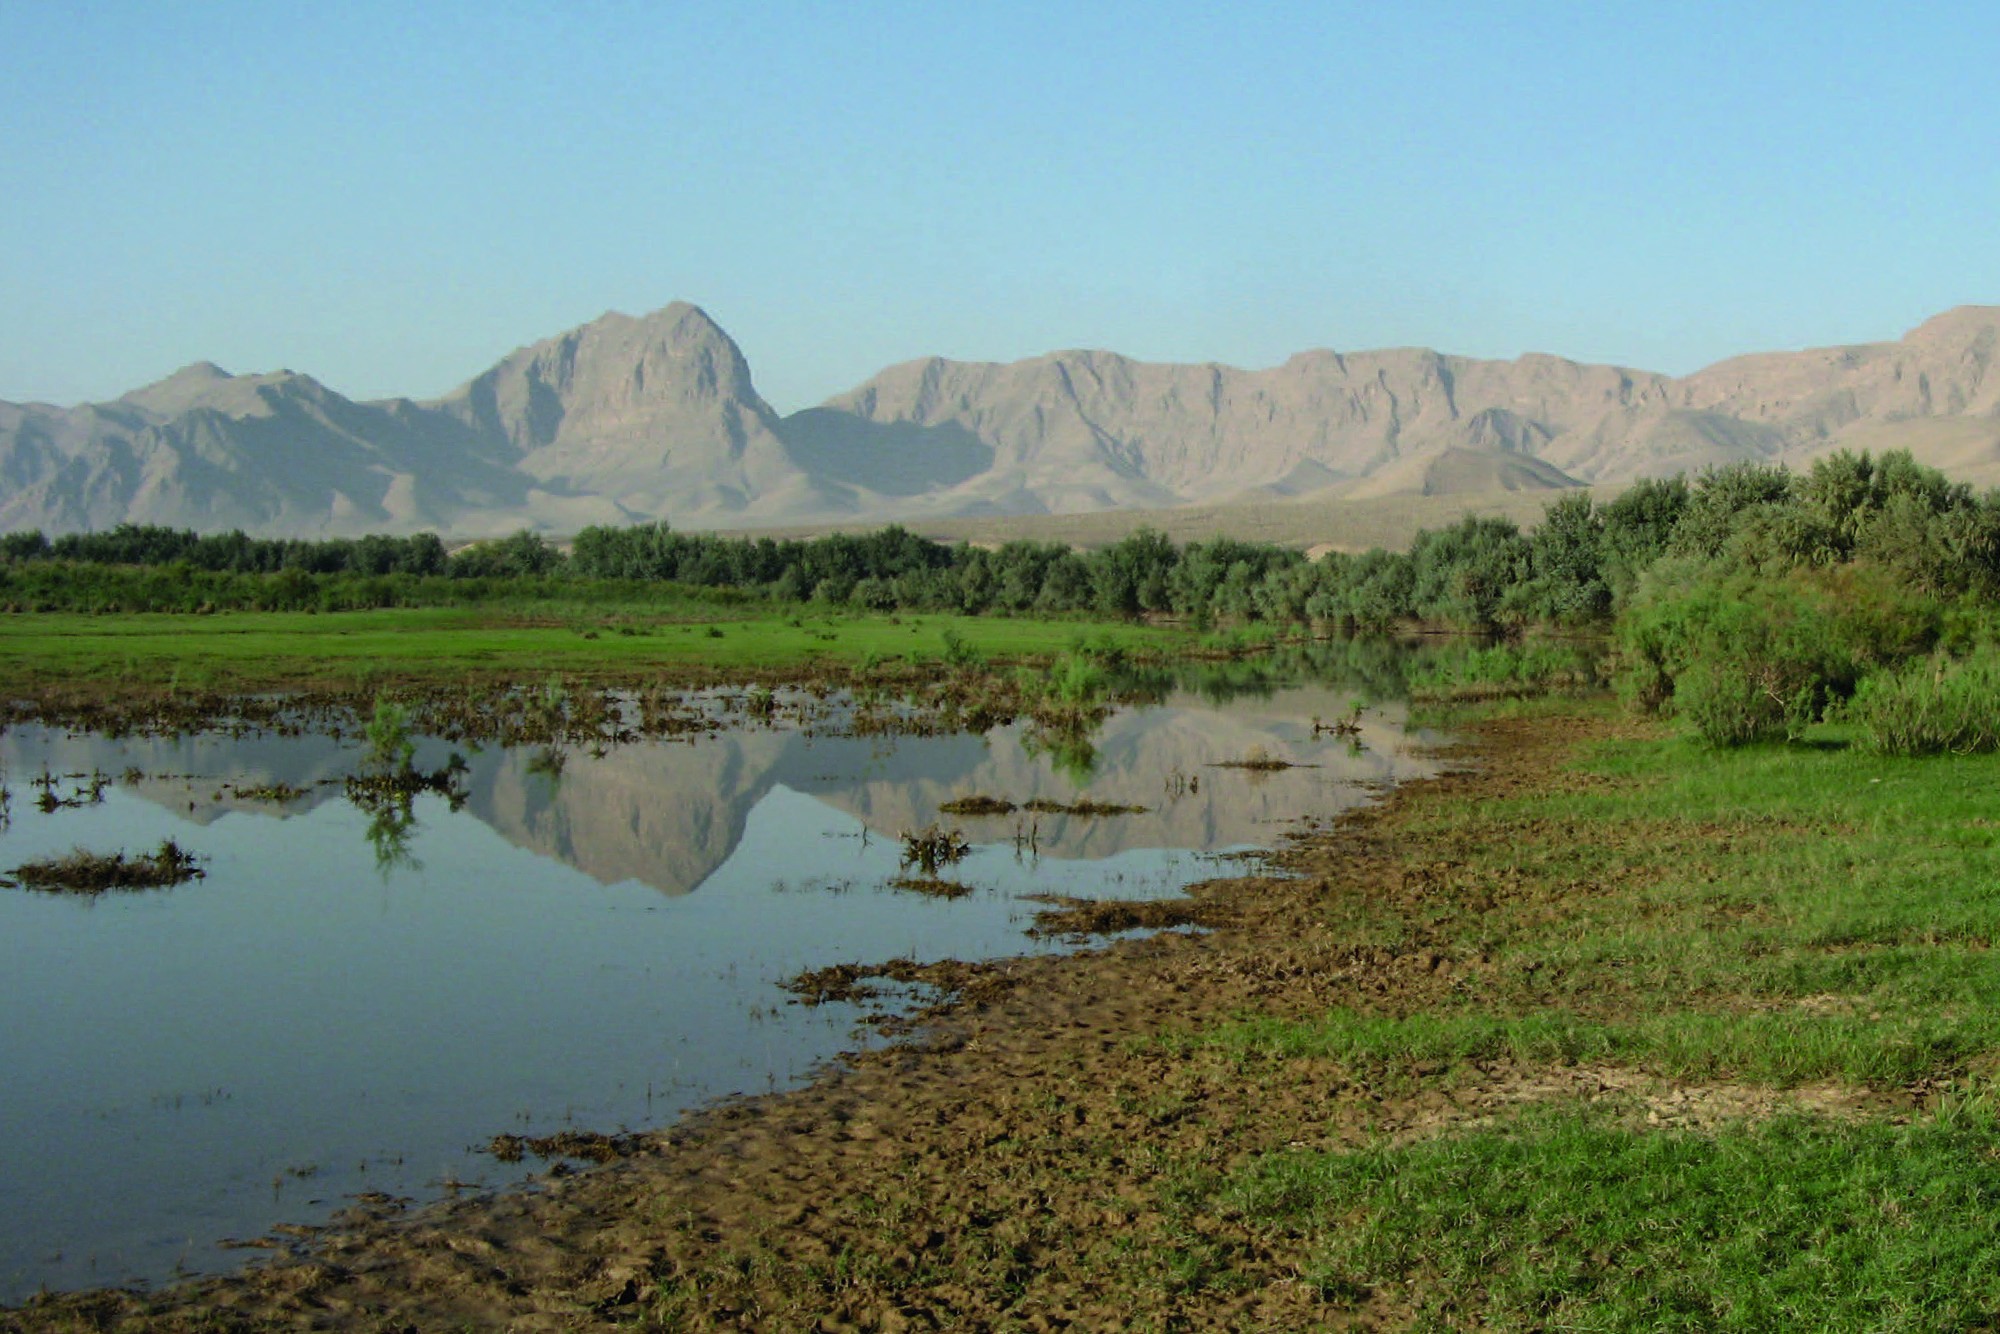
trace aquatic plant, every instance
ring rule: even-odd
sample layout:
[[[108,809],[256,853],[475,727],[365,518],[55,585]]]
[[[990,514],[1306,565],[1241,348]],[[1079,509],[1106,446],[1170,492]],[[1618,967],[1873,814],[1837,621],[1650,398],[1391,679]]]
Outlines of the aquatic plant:
[[[518,1163],[528,1154],[542,1159],[563,1158],[606,1163],[631,1152],[640,1137],[632,1135],[609,1135],[598,1132],[564,1130],[548,1136],[524,1136],[506,1133],[495,1134],[482,1149],[501,1163]]]
[[[1010,814],[1016,809],[1015,803],[983,794],[973,794],[942,803],[939,808],[942,813],[973,816],[994,816]]]
[[[101,804],[104,792],[110,784],[109,778],[100,772],[85,777],[80,775],[72,776],[71,788],[66,794],[58,790],[59,777],[46,769],[33,782],[39,793],[35,803],[38,810],[44,814],[49,814],[59,809],[79,808]]]
[[[166,887],[206,876],[195,856],[169,837],[153,853],[129,856],[122,851],[104,855],[77,848],[63,857],[24,863],[14,869],[10,884],[36,891],[96,895],[112,889],[142,889]]]
[[[407,772],[413,762],[416,744],[411,734],[409,710],[385,696],[377,697],[372,717],[365,727],[364,736],[369,748],[369,762],[373,767],[393,773]]]
[[[245,786],[240,785],[233,788],[234,795],[242,800],[261,801],[284,804],[299,800],[307,795],[307,789],[280,781],[266,784]]]
[[[944,879],[933,874],[913,877],[901,877],[889,882],[892,888],[933,898],[950,900],[964,897],[974,893],[973,888],[959,881]]]
[[[1079,816],[1104,816],[1145,813],[1148,809],[1144,806],[1105,802],[1084,798],[1072,803],[1064,803],[1048,799],[1033,799],[1023,804],[1022,809],[1037,813],[1074,815]]]
[[[559,784],[564,772],[567,756],[562,748],[550,745],[539,748],[528,758],[526,769],[527,773],[548,779],[552,787]]]
[[[1297,767],[1309,767],[1274,755],[1260,742],[1249,747],[1241,757],[1214,762],[1214,767],[1234,768],[1255,772],[1268,772]]]
[[[1069,730],[1090,729],[1110,712],[1111,676],[1093,655],[1073,652],[1059,656],[1046,670],[1023,669],[1017,673],[1017,687],[1031,716],[1044,727]]]
[[[1329,734],[1354,739],[1358,738],[1361,733],[1360,721],[1365,707],[1361,701],[1357,700],[1351,704],[1349,715],[1325,724],[1316,714],[1312,719],[1312,735],[1316,738],[1323,734]]]
[[[561,676],[553,676],[538,689],[528,692],[523,703],[523,717],[524,729],[536,735],[559,737],[563,735],[569,721],[572,703],[571,694]]]
[[[902,867],[917,865],[926,876],[935,876],[940,865],[953,864],[963,859],[970,851],[970,846],[959,830],[933,824],[920,831],[903,833],[901,837],[903,845]]]

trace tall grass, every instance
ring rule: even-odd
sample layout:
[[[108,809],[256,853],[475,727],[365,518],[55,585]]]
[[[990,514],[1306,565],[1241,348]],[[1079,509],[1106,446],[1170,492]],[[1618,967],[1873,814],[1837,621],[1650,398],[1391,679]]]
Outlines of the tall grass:
[[[1520,644],[1504,643],[1437,651],[1408,673],[1409,693],[1417,700],[1475,700],[1539,694],[1553,690],[1590,687],[1602,681],[1598,668],[1599,649],[1594,644],[1565,641],[1534,641]]]
[[[1904,756],[1991,751],[2000,747],[2000,649],[1985,644],[1960,661],[1939,657],[1913,662],[1900,669],[1875,674],[1862,682],[1847,714],[1861,728],[1868,746],[1880,754]]]

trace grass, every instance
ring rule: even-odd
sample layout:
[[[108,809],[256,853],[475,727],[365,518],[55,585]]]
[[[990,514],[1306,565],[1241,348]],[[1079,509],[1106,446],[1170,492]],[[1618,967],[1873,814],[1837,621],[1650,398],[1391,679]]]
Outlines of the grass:
[[[1608,1064],[1634,1068],[1674,1080],[1734,1079],[1783,1087],[1834,1077],[1857,1085],[1896,1087],[1961,1065],[1993,1044],[1993,1030],[1979,1018],[1949,1014],[1907,1014],[1896,1019],[1774,1011],[1646,1014],[1611,1023],[1557,1010],[1506,1018],[1482,1012],[1424,1013],[1399,1019],[1344,1010],[1311,1022],[1244,1021],[1223,1026],[1201,1040],[1241,1055],[1277,1059],[1329,1059],[1355,1080],[1385,1085],[1408,1072],[1499,1060],[1522,1066]]]
[[[1301,1274],[1336,1306],[1392,1300],[1421,1328],[1644,1330],[1988,1328],[2000,1307],[2000,1122],[1988,1080],[2000,1066],[2000,975],[1990,951],[2000,925],[2000,757],[1900,759],[1867,753],[1851,731],[1822,727],[1801,743],[1716,752],[1686,740],[1637,737],[1600,748],[1551,789],[1496,800],[1432,803],[1399,834],[1425,848],[1425,860],[1404,869],[1407,897],[1339,897],[1327,907],[1327,938],[1458,963],[1461,980],[1429,1007],[1248,1014],[1176,1035],[1168,1048],[1233,1056],[1244,1078],[1300,1061],[1380,1097],[1492,1085],[1511,1076],[1541,1090],[1489,1114],[1347,1148],[1267,1153],[1214,1178],[1187,1203],[1190,1218],[1236,1218],[1265,1246],[1291,1247]],[[1654,1124],[1635,1088],[1687,1098],[1717,1089],[1756,1094],[1705,1128]],[[1578,1070],[1616,1072],[1624,1095],[1580,1094],[1593,1079],[1555,1077]]]
[[[1682,1130],[1641,1133],[1586,1113],[1531,1114],[1506,1129],[1352,1152],[1269,1157],[1232,1181],[1221,1202],[1259,1226],[1306,1227],[1320,1234],[1303,1275],[1337,1303],[1391,1284],[1416,1291],[1420,1324],[1506,1329],[1920,1331],[1985,1327],[2000,1304],[2000,1132],[1989,1100],[1911,1125],[1837,1124],[1795,1115],[1710,1133]]]
[[[438,682],[473,676],[543,677],[554,671],[586,680],[680,673],[710,679],[827,668],[922,667],[953,655],[1012,660],[1049,658],[1088,638],[1098,647],[1142,655],[1168,652],[1186,637],[1179,632],[1134,625],[1016,618],[848,613],[805,606],[732,607],[671,601],[631,606],[397,609],[336,613],[236,612],[211,615],[30,613],[0,616],[0,675],[16,688],[113,685],[157,689],[356,688],[393,681]]]

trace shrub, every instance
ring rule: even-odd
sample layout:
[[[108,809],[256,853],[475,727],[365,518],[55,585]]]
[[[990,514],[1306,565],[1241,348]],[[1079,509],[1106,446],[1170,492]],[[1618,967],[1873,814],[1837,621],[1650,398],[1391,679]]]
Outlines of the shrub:
[[[1850,696],[1865,673],[1929,651],[1939,639],[1944,608],[1901,590],[1882,577],[1850,566],[1830,571],[1795,571],[1780,579],[1708,575],[1667,591],[1647,586],[1618,624],[1616,683],[1632,705],[1649,712],[1670,710],[1684,718],[1711,744],[1727,746],[1791,735],[1823,716],[1827,707]]]
[[[1990,751],[2000,747],[2000,650],[1987,644],[1962,661],[1938,657],[1909,664],[1899,670],[1877,672],[1861,682],[1847,714],[1863,729],[1866,747],[1882,754],[1909,756],[1954,752]]]

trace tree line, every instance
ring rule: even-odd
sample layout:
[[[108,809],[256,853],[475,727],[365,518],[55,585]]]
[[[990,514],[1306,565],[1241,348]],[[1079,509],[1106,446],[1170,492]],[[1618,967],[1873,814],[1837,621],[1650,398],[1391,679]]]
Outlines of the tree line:
[[[1469,516],[1451,526],[1419,532],[1408,551],[1332,552],[1310,562],[1297,550],[1221,537],[1177,545],[1148,528],[1088,553],[1054,543],[1015,541],[992,549],[931,541],[894,526],[873,533],[808,539],[732,538],[674,531],[666,522],[584,529],[566,551],[530,530],[449,553],[436,535],[298,541],[127,525],[95,534],[0,536],[0,601],[57,606],[67,585],[117,589],[121,580],[87,577],[90,567],[131,567],[178,576],[122,583],[168,597],[172,588],[199,585],[216,606],[376,606],[470,596],[446,584],[664,583],[854,609],[1178,617],[1197,624],[1258,621],[1366,633],[1419,623],[1487,632],[1532,625],[1598,626],[1662,589],[1735,571],[1757,578],[1859,565],[1929,598],[1990,597],[2000,588],[2000,492],[1979,495],[1898,451],[1879,458],[1842,451],[1797,474],[1781,466],[1740,464],[1688,477],[1640,481],[1606,504],[1580,491],[1558,497],[1529,531],[1501,518]]]

